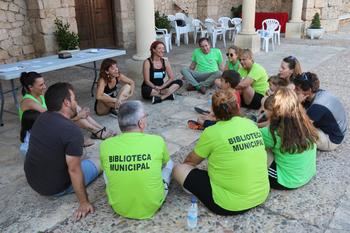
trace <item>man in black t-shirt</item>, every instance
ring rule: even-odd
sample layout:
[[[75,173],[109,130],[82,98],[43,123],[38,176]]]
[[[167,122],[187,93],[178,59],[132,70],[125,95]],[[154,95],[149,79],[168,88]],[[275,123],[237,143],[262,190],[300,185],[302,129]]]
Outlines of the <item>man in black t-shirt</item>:
[[[97,177],[100,172],[100,163],[98,158],[81,159],[83,152],[83,136],[79,128],[70,119],[74,117],[77,113],[77,104],[72,86],[67,83],[56,83],[48,88],[45,97],[48,111],[41,114],[33,125],[29,146],[24,166],[25,175],[29,184],[34,190],[43,195],[50,195],[59,196],[75,191],[80,205],[78,209],[74,214],[76,219],[86,216],[89,212],[93,212],[94,208],[89,201],[86,191],[85,186],[90,183]]]

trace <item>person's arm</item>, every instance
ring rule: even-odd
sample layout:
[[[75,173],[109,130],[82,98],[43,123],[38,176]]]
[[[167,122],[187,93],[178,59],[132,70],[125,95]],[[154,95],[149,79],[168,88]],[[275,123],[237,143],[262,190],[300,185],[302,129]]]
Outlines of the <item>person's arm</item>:
[[[226,62],[226,63],[224,67],[224,71],[227,70],[229,70],[229,62]]]
[[[130,96],[132,96],[134,92],[135,86],[135,82],[133,80],[122,74],[121,73],[118,79],[120,81],[131,86],[131,89]]]
[[[254,81],[252,78],[247,77],[243,79],[242,79],[235,89],[240,90],[244,89],[252,85]]]
[[[66,155],[66,161],[68,168],[68,170],[72,184],[74,190],[79,202],[79,206],[77,210],[75,211],[74,216],[75,220],[79,220],[79,219],[83,218],[89,214],[94,212],[94,208],[90,202],[89,202],[87,193],[85,187],[83,174],[80,165],[81,161],[80,156],[76,156]]]
[[[150,68],[150,62],[146,59],[143,64],[143,73],[144,83],[148,86],[152,88],[152,89],[159,90],[159,87],[154,84],[150,81],[150,74],[149,76]]]
[[[189,68],[191,69],[189,70],[195,70],[197,63],[193,61],[192,61]]]
[[[42,112],[46,112],[47,110],[33,100],[31,99],[24,99],[21,103],[21,108],[23,112],[27,110],[34,110],[38,111],[42,113]]]
[[[225,62],[221,62],[223,63],[219,64],[219,68],[221,72],[222,71],[226,70],[226,67]],[[228,69],[228,68],[227,67],[227,69]]]
[[[116,103],[117,99],[109,96],[104,93],[104,88],[105,88],[107,84],[104,79],[100,78],[98,81],[97,85],[96,98],[97,100],[108,103]]]
[[[171,67],[170,63],[166,60],[165,61],[166,72],[168,76],[168,80],[159,88],[162,89],[163,89],[168,85],[174,80],[174,74]]]
[[[186,164],[196,167],[195,166],[201,163],[204,159],[199,156],[193,151],[188,154],[188,155],[185,159],[183,163]]]

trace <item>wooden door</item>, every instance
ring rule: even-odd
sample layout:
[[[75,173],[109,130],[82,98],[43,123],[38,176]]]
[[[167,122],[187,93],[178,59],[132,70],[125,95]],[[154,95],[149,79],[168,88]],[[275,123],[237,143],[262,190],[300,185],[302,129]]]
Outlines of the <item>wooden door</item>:
[[[75,7],[79,38],[80,38],[80,48],[108,48],[116,46],[114,26],[113,11],[113,5],[112,0],[75,0],[76,5]]]

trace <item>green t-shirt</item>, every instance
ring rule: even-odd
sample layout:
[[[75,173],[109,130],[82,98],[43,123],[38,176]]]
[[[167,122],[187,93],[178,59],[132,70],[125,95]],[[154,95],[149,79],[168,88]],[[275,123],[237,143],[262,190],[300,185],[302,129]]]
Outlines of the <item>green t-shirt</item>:
[[[42,95],[40,95],[41,103],[32,95],[30,94],[25,94],[22,99],[22,101],[25,99],[30,99],[37,103],[37,104],[42,105],[40,106],[47,110],[47,108],[44,96]],[[19,108],[19,114],[20,120],[22,120],[23,112],[21,108]]]
[[[256,92],[264,96],[269,87],[268,80],[268,75],[266,71],[260,64],[254,63],[253,64],[249,72],[245,69],[243,67],[239,68],[238,72],[241,75],[242,79],[246,77],[248,77],[254,80],[252,84],[252,87],[255,91]]]
[[[227,60],[227,65],[229,70],[233,70],[238,72],[240,65],[240,63],[237,59],[237,61],[234,65],[232,62],[228,61]]]
[[[316,145],[314,145],[312,149],[307,150],[301,153],[291,154],[287,153],[283,153],[280,151],[281,143],[281,138],[276,133],[276,145],[274,145],[273,139],[270,131],[268,127],[261,128],[261,130],[266,148],[271,149],[274,155],[274,159],[276,164],[277,174],[277,181],[282,185],[289,188],[297,188],[304,185],[310,181],[312,177],[316,174]]]
[[[230,120],[226,121],[219,121],[214,125],[205,129],[196,145],[194,150],[197,155],[208,160],[208,172],[212,189],[214,202],[226,210],[235,211],[248,209],[257,206],[265,201],[269,192],[269,185],[267,169],[267,156],[262,136],[256,125],[248,119],[240,117],[234,117]]]
[[[107,139],[100,144],[100,156],[102,168],[107,179],[106,190],[109,203],[115,212],[125,217],[139,219],[146,219],[152,217],[162,204],[165,198],[164,190],[164,186],[162,178],[162,165],[166,163],[169,159],[169,154],[165,142],[160,136],[152,135],[136,132],[129,132]]]
[[[193,53],[192,56],[192,61],[196,63],[196,71],[206,73],[219,71],[219,67],[222,63],[222,54],[220,50],[220,49],[215,48],[211,48],[209,53],[208,54],[204,54],[201,50],[200,48],[196,48]]]

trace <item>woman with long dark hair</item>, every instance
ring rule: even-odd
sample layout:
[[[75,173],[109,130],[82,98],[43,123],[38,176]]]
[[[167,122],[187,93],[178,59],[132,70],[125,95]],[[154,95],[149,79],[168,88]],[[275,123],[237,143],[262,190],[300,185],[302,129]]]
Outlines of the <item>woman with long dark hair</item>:
[[[119,71],[116,60],[109,58],[102,61],[100,71],[99,78],[97,82],[97,88],[95,106],[95,111],[97,115],[105,115],[109,113],[112,117],[117,117],[119,106],[132,96],[134,92],[135,86],[134,81],[127,77]],[[118,90],[118,86],[120,86],[120,90]],[[121,83],[123,85],[117,85]]]
[[[44,95],[46,88],[45,80],[40,73],[34,72],[23,72],[20,77],[20,81],[22,85],[22,93],[23,97],[20,104],[19,114],[21,119],[24,111],[31,110],[35,110],[42,113],[47,111]],[[78,126],[91,132],[91,138],[96,139],[104,139],[115,135],[115,132],[108,130],[95,121],[91,116],[88,108],[82,108],[78,105],[78,114],[74,118],[70,119],[75,122]],[[94,143],[91,141],[85,140],[85,145],[88,146]]]

